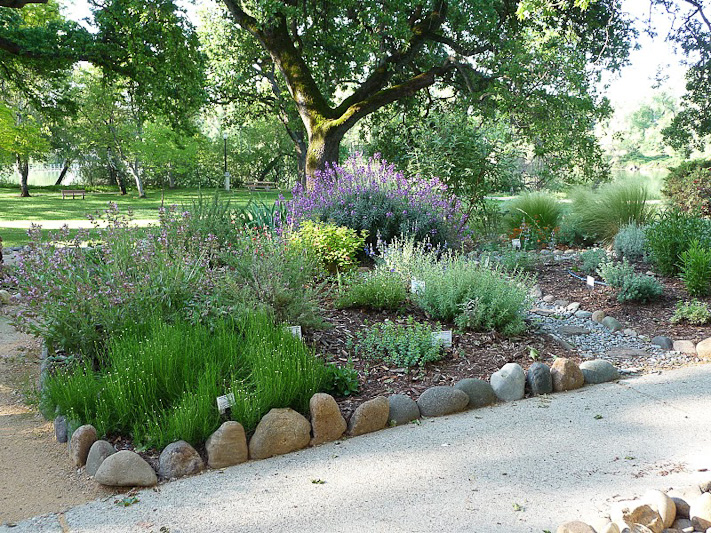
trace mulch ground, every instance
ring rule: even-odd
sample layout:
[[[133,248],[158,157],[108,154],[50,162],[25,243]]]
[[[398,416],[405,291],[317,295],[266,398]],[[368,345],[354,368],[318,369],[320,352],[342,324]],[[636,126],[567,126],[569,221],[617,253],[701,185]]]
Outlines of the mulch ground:
[[[409,370],[380,363],[373,359],[355,357],[348,347],[349,341],[369,325],[389,319],[395,322],[404,322],[409,315],[418,321],[436,324],[417,308],[409,307],[398,313],[375,312],[359,309],[338,310],[328,305],[323,316],[332,327],[322,331],[304,331],[304,339],[328,359],[342,365],[351,362],[359,374],[361,385],[358,394],[336,399],[346,418],[362,403],[379,395],[404,394],[416,399],[427,388],[438,385],[452,385],[464,378],[487,379],[505,364],[511,362],[518,363],[525,369],[537,360],[551,364],[555,357],[567,357],[580,362],[548,336],[530,332],[518,337],[506,338],[494,332],[458,332],[453,324],[441,324],[442,329],[453,329],[453,344],[440,361]],[[659,300],[649,304],[619,303],[616,299],[616,290],[606,287],[588,288],[584,282],[570,275],[569,271],[576,263],[550,260],[536,269],[535,273],[543,294],[581,303],[581,309],[593,311],[600,309],[645,336],[667,335],[674,339],[689,339],[697,342],[711,336],[711,326],[698,327],[682,324],[672,326],[670,319],[674,312],[677,301],[690,299],[680,280],[657,278],[664,284],[664,294]],[[640,264],[635,266],[642,274],[650,267]],[[711,298],[706,298],[706,302],[711,304]]]

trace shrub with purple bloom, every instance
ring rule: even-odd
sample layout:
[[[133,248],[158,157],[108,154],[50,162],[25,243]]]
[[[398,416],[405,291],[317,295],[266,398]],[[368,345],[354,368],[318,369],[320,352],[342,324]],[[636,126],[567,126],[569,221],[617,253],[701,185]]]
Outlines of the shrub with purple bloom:
[[[466,220],[459,201],[438,178],[407,177],[377,155],[368,159],[359,154],[348,159],[343,166],[331,165],[325,171],[317,173],[314,187],[308,191],[297,185],[293,192],[293,199],[287,202],[287,223],[297,228],[302,220],[322,221],[368,233],[368,244],[375,246],[378,238],[388,243],[395,237],[411,235],[419,242],[427,238],[435,245],[458,245],[464,236]]]

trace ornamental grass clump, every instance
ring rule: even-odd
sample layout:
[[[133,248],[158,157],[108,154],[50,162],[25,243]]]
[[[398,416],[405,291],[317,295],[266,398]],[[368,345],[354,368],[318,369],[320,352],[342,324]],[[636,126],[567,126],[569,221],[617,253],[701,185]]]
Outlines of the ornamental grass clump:
[[[522,248],[527,249],[546,247],[551,241],[557,230],[563,212],[563,208],[556,198],[548,194],[540,192],[524,194],[513,200],[507,206],[508,214],[505,220],[511,238],[522,238]]]
[[[388,243],[395,237],[411,235],[418,241],[429,239],[432,244],[454,246],[461,242],[466,232],[466,217],[463,213],[459,201],[439,179],[405,175],[377,156],[367,159],[359,154],[348,159],[343,166],[335,164],[316,174],[313,187],[306,191],[298,184],[293,193],[293,199],[287,202],[287,224],[295,229],[305,220],[313,220],[348,227],[359,232],[367,232],[369,246],[376,246],[378,239]]]

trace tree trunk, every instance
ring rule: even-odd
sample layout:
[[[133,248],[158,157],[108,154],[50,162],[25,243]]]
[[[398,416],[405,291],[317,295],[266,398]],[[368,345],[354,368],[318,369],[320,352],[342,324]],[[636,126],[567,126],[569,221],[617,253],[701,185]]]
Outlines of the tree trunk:
[[[324,170],[328,164],[338,164],[339,156],[340,143],[345,132],[338,128],[321,127],[311,129],[309,137],[308,148],[306,154],[306,164],[305,168],[306,178],[306,186],[307,190],[311,190],[315,183],[315,172]]]
[[[140,174],[140,163],[137,159],[133,164],[128,164],[126,165],[130,172],[134,178],[138,192],[138,198],[146,198],[146,194],[145,191]]]
[[[169,189],[174,189],[176,188],[176,184],[174,175],[171,167],[169,165],[168,170],[168,185]]]
[[[20,175],[21,197],[30,197],[28,186],[29,162],[29,158],[16,153],[16,159],[18,171]]]
[[[58,186],[62,184],[62,182],[66,176],[70,167],[71,167],[72,162],[69,158],[64,161],[63,167],[55,183],[55,186]]]

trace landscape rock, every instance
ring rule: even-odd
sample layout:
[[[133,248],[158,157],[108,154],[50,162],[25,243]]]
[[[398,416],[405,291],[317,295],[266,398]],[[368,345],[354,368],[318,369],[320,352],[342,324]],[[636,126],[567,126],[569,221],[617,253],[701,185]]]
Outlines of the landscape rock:
[[[559,299],[554,301],[554,305],[558,307],[565,308],[569,305],[569,301],[564,299]]]
[[[507,363],[498,371],[492,374],[490,381],[493,390],[497,397],[503,401],[515,401],[523,398],[525,391],[525,373],[521,366],[516,363]]]
[[[635,337],[638,335],[636,330],[629,328],[627,328],[623,330],[623,334],[626,336]]]
[[[70,451],[72,460],[77,467],[81,467],[85,465],[91,447],[97,439],[97,430],[91,425],[82,425],[73,432],[70,441]]]
[[[526,373],[526,382],[532,394],[537,395],[548,394],[553,392],[552,376],[548,366],[539,362],[534,362],[529,368]]]
[[[560,533],[596,533],[592,527],[585,523],[580,521],[571,521],[560,525],[555,532]]]
[[[249,444],[249,454],[252,459],[264,459],[274,456],[289,453],[304,448],[309,445],[311,427],[307,419],[295,411],[289,408],[273,408],[264,416],[257,426]]]
[[[648,357],[649,353],[644,350],[627,346],[620,346],[618,347],[610,348],[604,353],[608,356],[618,358]]]
[[[469,396],[464,392],[456,388],[445,386],[435,386],[424,391],[420,396],[417,401],[418,406],[421,414],[426,417],[434,417],[443,416],[465,410],[469,403]]]
[[[692,501],[690,507],[690,517],[692,524],[696,530],[704,531],[711,526],[711,493],[705,492]]]
[[[246,462],[249,454],[246,436],[243,426],[239,422],[233,421],[226,421],[206,440],[206,450],[208,458],[208,466],[215,469],[227,467]]]
[[[693,526],[691,521],[687,518],[677,518],[673,524],[671,528],[680,531],[693,531]]]
[[[556,314],[557,314],[555,310],[551,309],[534,307],[531,311],[532,313],[537,314],[543,316],[552,316]]]
[[[494,404],[497,400],[496,394],[490,384],[484,380],[471,378],[465,378],[458,382],[454,387],[464,392],[468,395],[469,399],[468,407],[473,408],[479,408]]]
[[[651,339],[651,344],[656,345],[660,347],[664,350],[669,351],[673,349],[673,343],[672,339],[666,336],[656,336]]]
[[[566,311],[574,313],[577,312],[580,307],[580,302],[570,302],[566,307]]]
[[[86,474],[89,476],[94,476],[101,465],[106,458],[116,453],[116,449],[109,442],[102,440],[97,440],[91,447],[86,462]]]
[[[531,288],[530,293],[531,297],[535,298],[537,299],[542,297],[542,292],[539,285],[535,285]]]
[[[588,319],[592,317],[593,313],[589,311],[583,310],[577,310],[574,315],[576,318],[583,319]]]
[[[347,424],[335,400],[331,395],[323,393],[316,393],[311,398],[309,404],[313,437],[310,443],[313,446],[339,439],[345,432],[347,428]]]
[[[571,336],[591,334],[590,330],[579,326],[569,325],[571,326],[560,326],[557,331],[562,335]]]
[[[102,462],[94,477],[95,481],[108,486],[142,486],[146,487],[156,485],[157,483],[157,477],[155,472],[147,462],[136,453],[128,450],[122,450],[109,456]]]
[[[553,295],[547,295],[542,298],[542,301],[549,303],[553,302],[555,299]]]
[[[68,439],[67,424],[66,418],[60,415],[55,418],[54,423],[55,439],[60,443],[66,443]]]
[[[188,443],[181,440],[169,444],[161,453],[159,459],[159,468],[158,473],[161,479],[169,479],[178,478],[199,473],[204,469],[204,464],[202,459],[194,448]]]
[[[620,529],[617,524],[616,524],[612,522],[607,522],[607,523],[603,525],[598,529],[596,527],[596,532],[599,533],[620,533]]]
[[[586,361],[580,364],[580,369],[583,374],[585,383],[596,384],[617,380],[620,376],[618,370],[608,361],[598,359],[596,360]]]
[[[623,326],[618,320],[613,317],[609,316],[605,316],[601,321],[602,325],[606,327],[609,331],[614,332],[623,330]]]
[[[698,357],[705,360],[711,360],[711,337],[710,337],[702,341],[697,344],[696,349]]]
[[[680,519],[688,519],[690,516],[690,507],[689,503],[685,499],[681,497],[673,496],[672,499],[675,505],[676,509],[677,522]]]
[[[661,491],[652,489],[646,492],[642,498],[642,501],[650,506],[653,510],[657,511],[662,519],[663,524],[665,528],[671,527],[676,518],[676,507],[673,501],[668,495]]]
[[[696,350],[696,346],[694,342],[690,340],[677,340],[673,342],[673,349],[674,351],[686,354],[696,355],[697,351]]]
[[[412,421],[420,418],[420,411],[417,402],[408,396],[403,394],[394,394],[388,398],[389,406],[388,425],[395,426],[406,424]]]
[[[699,487],[688,487],[682,490],[674,489],[667,493],[672,499],[676,506],[676,510],[677,518],[688,519],[690,516],[690,502],[699,497],[702,493]]]
[[[10,303],[11,301],[11,297],[10,293],[6,290],[0,290],[0,304],[6,305]]]
[[[551,368],[551,373],[553,384],[553,390],[557,392],[567,391],[577,389],[582,387],[584,383],[584,376],[580,368],[574,361],[566,358],[557,358],[554,362]]]
[[[387,398],[381,396],[365,402],[356,409],[349,421],[348,432],[351,436],[355,436],[377,431],[386,427],[389,417],[389,402]]]
[[[551,333],[545,334],[545,336],[560,347],[567,351],[572,351],[570,352],[576,351],[575,346],[574,346],[563,338]]]
[[[605,312],[601,310],[597,310],[592,313],[591,318],[594,322],[601,323],[606,316]]]
[[[662,533],[664,527],[662,519],[657,511],[653,509],[648,505],[638,501],[620,502],[614,506],[611,513],[613,521],[620,527],[626,526],[631,528],[632,525],[638,525],[646,527],[653,533]]]

